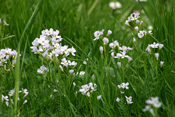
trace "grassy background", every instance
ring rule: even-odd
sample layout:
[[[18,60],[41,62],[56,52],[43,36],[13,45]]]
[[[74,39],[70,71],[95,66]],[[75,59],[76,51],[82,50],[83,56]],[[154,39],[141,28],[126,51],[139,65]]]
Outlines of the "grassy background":
[[[106,0],[99,0],[93,10],[90,12],[94,3],[92,0],[12,0],[0,0],[0,18],[5,19],[10,26],[1,31],[0,48],[5,48],[7,47],[15,49],[19,48],[21,55],[19,64],[17,63],[18,67],[10,72],[6,72],[1,69],[0,74],[0,94],[8,93],[8,91],[16,87],[29,89],[28,103],[22,107],[20,111],[22,116],[106,116],[150,116],[150,113],[141,112],[145,105],[145,100],[153,96],[158,96],[163,103],[162,108],[158,110],[158,116],[175,116],[175,42],[175,21],[174,0],[149,0],[145,3],[139,3],[134,0],[121,0],[122,8],[120,14],[115,14],[108,5],[110,1]],[[124,23],[128,16],[135,10],[144,10],[141,14],[141,18],[144,22],[145,29],[150,25],[154,26],[153,37],[149,37],[140,43],[144,44],[141,49],[144,50],[148,44],[155,41],[158,42],[163,43],[165,48],[160,52],[160,59],[166,62],[163,68],[158,68],[158,74],[156,75],[155,70],[156,62],[154,61],[142,51],[137,53],[132,52],[133,58],[133,62],[130,64],[126,63],[122,70],[116,68],[116,61],[111,60],[109,53],[105,59],[100,55],[99,50],[100,43],[92,41],[94,37],[93,35],[94,31],[103,29],[107,30],[110,29],[114,33],[110,36],[111,40],[117,40],[124,45],[131,47],[133,48],[131,31]],[[76,71],[86,70],[86,74],[83,78],[79,78],[71,76],[66,76],[58,71],[58,65],[54,65],[53,63],[48,64],[42,59],[32,53],[30,49],[33,40],[40,35],[43,29],[48,29],[50,28],[57,29],[60,31],[60,35],[64,38],[63,43],[75,47],[77,51],[77,56],[74,58],[79,62]],[[128,95],[132,95],[134,103],[132,105],[118,104],[114,101],[119,94],[116,86],[122,82],[130,82],[130,88],[126,94]],[[87,97],[83,96],[80,94],[75,95],[75,91],[78,91],[79,87],[83,84],[89,83],[91,81],[97,83],[98,87],[98,92],[95,93],[92,99],[92,104],[90,107]],[[13,106],[9,108],[4,105],[0,104],[0,114],[4,116],[13,116]],[[38,75],[36,71],[43,64],[50,66],[51,72],[44,75]],[[87,57],[91,59],[86,66],[81,64]],[[96,96],[100,94],[102,95],[102,101],[97,101]],[[77,86],[73,87],[71,82],[76,82]],[[59,93],[54,93],[52,89],[57,89]],[[95,79],[92,79],[92,74],[95,74]],[[52,93],[53,98],[49,98]],[[19,85],[16,81],[20,80]],[[89,112],[91,107],[93,111]],[[17,108],[20,108],[18,103]]]

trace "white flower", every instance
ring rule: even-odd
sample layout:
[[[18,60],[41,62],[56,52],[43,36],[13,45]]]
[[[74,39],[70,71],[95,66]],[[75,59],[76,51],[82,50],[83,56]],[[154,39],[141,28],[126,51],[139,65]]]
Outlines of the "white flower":
[[[118,103],[120,100],[120,98],[117,97],[116,100]]]
[[[103,40],[105,46],[109,41],[108,38],[104,37]]]
[[[36,71],[40,74],[43,74],[45,71],[48,72],[48,69],[43,65]]]
[[[90,97],[90,94],[95,91],[96,91],[97,85],[94,83],[89,82],[91,83],[83,85],[82,85],[80,90],[79,88],[79,93],[80,91],[82,95],[86,95],[86,96]]]
[[[164,63],[164,61],[160,61],[160,67],[162,67]]]
[[[58,90],[54,89],[53,92],[58,92]]]
[[[163,48],[164,45],[163,44],[159,44],[159,49]]]
[[[113,9],[121,8],[122,6],[120,2],[111,2],[110,1],[109,6]]]
[[[26,97],[29,93],[27,89],[22,89],[23,93],[25,94],[24,97]]]
[[[73,85],[76,86],[76,84],[77,83],[73,82]]]
[[[143,31],[139,31],[138,36],[139,38],[143,38],[145,33]]]
[[[104,30],[100,31],[95,31],[94,34],[95,38],[94,41],[99,39],[101,35],[103,35]]]
[[[83,76],[85,73],[85,71],[80,71],[79,75]]]
[[[133,102],[132,101],[132,97],[130,95],[129,97],[125,96],[127,104],[132,104]]]
[[[156,60],[158,60],[159,56],[159,53],[155,53]]]
[[[15,89],[12,89],[11,91],[10,89],[9,96],[13,96],[15,92]]]
[[[133,38],[133,42],[136,42],[136,40],[137,39]]]
[[[137,31],[138,31],[138,27],[137,25],[134,29]]]
[[[71,75],[74,71],[75,70],[69,70],[69,72]]]
[[[25,100],[23,104],[27,103],[29,101]]]
[[[98,97],[97,95],[97,100],[100,100],[102,96],[100,94]]]
[[[102,54],[103,51],[103,47],[101,45],[99,49]]]
[[[127,81],[126,83],[122,83],[119,85],[118,86],[119,90],[121,88],[125,89],[129,89],[128,85],[129,87],[129,83]]]
[[[146,100],[146,103],[150,105],[151,105],[156,108],[160,108],[162,104],[163,103],[159,102],[159,98],[157,97],[151,97],[151,99]]]
[[[118,67],[120,68],[121,66],[121,62],[117,62]]]
[[[112,31],[110,30],[108,30],[107,35],[111,35],[112,33]]]
[[[150,24],[150,26],[148,26],[148,30],[153,30],[153,28]]]
[[[86,65],[88,63],[86,61],[82,61],[84,62],[82,63]]]

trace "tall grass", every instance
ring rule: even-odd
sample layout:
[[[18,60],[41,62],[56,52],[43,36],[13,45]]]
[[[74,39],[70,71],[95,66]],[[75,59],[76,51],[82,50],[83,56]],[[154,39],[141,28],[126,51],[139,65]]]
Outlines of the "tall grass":
[[[54,0],[50,1],[46,0],[1,0],[0,18],[4,19],[11,25],[3,30],[3,36],[0,40],[0,49],[9,47],[17,50],[22,55],[17,57],[16,67],[12,71],[7,72],[0,68],[0,95],[7,94],[11,89],[15,88],[15,104],[8,107],[0,100],[0,116],[87,116],[151,116],[150,113],[141,111],[146,105],[145,101],[151,97],[158,96],[163,105],[158,111],[157,116],[167,116],[171,117],[175,116],[175,68],[175,31],[174,29],[175,25],[174,0],[166,1],[163,0],[159,1],[157,0],[141,3],[134,0],[122,0],[122,13],[115,14],[113,10],[109,6],[109,1],[103,0],[90,1],[84,0]],[[54,63],[46,60],[32,53],[30,48],[34,39],[40,35],[42,30],[51,28],[58,29],[63,39],[63,45],[73,46],[77,49],[76,57],[69,58],[78,62],[75,72],[86,71],[85,75],[81,77],[63,73],[59,68],[59,63]],[[99,50],[100,42],[93,41],[94,37],[93,33],[97,30],[103,29],[114,31],[109,37],[110,41],[117,40],[124,45],[138,49],[131,52],[134,61],[128,63],[126,60],[120,69],[117,66],[117,61],[111,58],[109,46],[105,46],[105,51],[102,55]],[[133,45],[131,29],[124,25],[125,19],[135,10],[143,10],[141,17],[145,24],[145,29],[149,25],[153,25],[153,35],[141,41],[139,47]],[[154,57],[150,57],[145,51],[147,44],[158,42],[164,44],[164,48],[161,50],[160,57],[165,63],[162,68],[154,61]],[[129,89],[125,93],[127,96],[132,95],[133,101],[133,105],[126,105],[123,99],[120,104],[116,102],[116,98],[121,95],[117,86],[123,82],[130,82]],[[79,90],[81,86],[90,82],[97,83],[97,90],[90,99],[80,93],[74,94]],[[18,100],[20,88],[28,88],[29,94],[27,98],[28,102],[21,108]],[[42,75],[37,74],[37,69],[43,64],[47,66],[50,72]],[[97,95],[102,95],[101,101],[96,99]],[[81,63],[88,58],[87,65]],[[77,86],[72,86],[74,81]],[[54,88],[59,92],[53,92]],[[92,75],[96,76],[93,79]]]

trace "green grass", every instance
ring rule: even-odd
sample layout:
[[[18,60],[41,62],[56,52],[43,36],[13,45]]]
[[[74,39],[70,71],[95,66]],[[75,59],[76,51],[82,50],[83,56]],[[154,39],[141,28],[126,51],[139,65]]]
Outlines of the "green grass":
[[[175,117],[175,40],[175,9],[173,8],[175,4],[174,0],[149,0],[145,3],[139,3],[134,0],[120,0],[122,7],[121,9],[122,13],[115,14],[113,10],[108,5],[110,1],[104,0],[96,0],[96,2],[91,0],[4,0],[0,0],[0,18],[6,21],[11,25],[0,27],[0,49],[7,48],[11,48],[20,52],[21,56],[17,58],[16,67],[9,72],[7,72],[0,66],[0,95],[7,95],[10,90],[15,88],[16,92],[14,100],[16,104],[11,104],[8,108],[4,102],[0,101],[0,116],[19,116],[25,116],[29,117],[34,116],[95,116],[99,117],[131,116],[145,117],[153,116],[148,112],[143,112],[142,110],[146,105],[145,100],[157,96],[162,103],[162,107],[158,109],[156,116],[165,117]],[[42,30],[51,28],[58,29],[63,39],[62,45],[74,46],[77,51],[75,57],[67,57],[72,60],[79,62],[75,69],[75,72],[85,71],[87,73],[82,77],[75,76],[62,72],[59,68],[59,62],[52,62],[41,57],[33,53],[30,48],[34,39],[40,35]],[[106,51],[100,55],[99,47],[103,44],[99,41],[93,41],[94,37],[93,33],[97,30],[108,30],[109,29],[114,32],[109,37],[110,42],[117,39],[120,44],[135,48],[129,53],[133,60],[129,63],[127,61],[122,61],[122,66],[120,70],[117,66],[117,60],[111,58],[109,45],[105,46]],[[143,26],[146,30],[149,25],[153,25],[153,35],[145,38],[134,45],[132,41],[132,29],[123,24],[127,18],[135,10],[142,10],[140,19],[144,21]],[[154,42],[158,42],[164,44],[163,48],[160,52],[160,60],[165,62],[162,68],[159,67],[159,64],[155,59],[154,55],[149,55],[145,50],[148,44],[152,44]],[[130,82],[129,90],[125,91],[125,95],[133,97],[133,104],[126,105],[123,97],[120,103],[116,102],[116,97],[122,97],[117,86],[123,82]],[[81,86],[90,82],[97,83],[97,89],[90,98],[79,93],[75,94],[79,90]],[[29,101],[23,105],[21,101],[17,101],[18,93],[21,88],[27,88],[30,94],[25,98]],[[37,69],[43,64],[49,68],[50,72],[45,74],[38,74]],[[102,95],[101,101],[96,99],[97,95]],[[87,65],[82,62],[88,58]],[[59,92],[53,92],[55,88]],[[76,87],[72,86],[75,81]],[[91,77],[94,73],[95,78]],[[50,96],[52,93],[52,99]]]

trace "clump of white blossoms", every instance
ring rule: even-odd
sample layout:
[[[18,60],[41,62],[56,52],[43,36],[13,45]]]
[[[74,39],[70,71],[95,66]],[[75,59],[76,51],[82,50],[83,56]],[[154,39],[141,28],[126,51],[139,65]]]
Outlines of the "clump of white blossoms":
[[[151,97],[150,99],[146,100],[147,105],[145,107],[143,110],[144,112],[149,111],[153,116],[154,114],[154,109],[156,108],[160,108],[162,104],[163,103],[159,102],[159,98],[157,97]]]
[[[136,23],[140,21],[138,20],[140,17],[140,13],[132,13],[125,22],[126,25],[129,25],[129,22],[136,21]]]
[[[13,66],[11,67],[15,67],[17,55],[17,51],[15,50],[9,49],[11,48],[7,48],[5,49],[1,49],[0,52],[0,66],[3,66],[6,71],[10,71],[10,66],[11,68],[10,64],[11,65]]]
[[[9,106],[10,102],[12,104],[14,104],[14,100],[13,102],[14,97],[13,97],[15,93],[15,89],[13,89],[9,91],[8,95],[4,96],[3,94],[2,97],[2,102],[6,101],[5,102],[6,106]],[[18,92],[22,95],[19,95],[23,98],[20,98],[19,96],[18,101],[22,100],[24,105],[26,103],[28,102],[26,98],[25,100],[25,98],[29,93],[27,89],[25,89],[21,88],[23,89]]]
[[[153,44],[148,44],[148,45],[145,51],[149,52],[150,55],[151,53],[151,49],[159,49],[159,50],[163,48],[164,45],[159,43],[154,42]],[[159,57],[159,53],[157,53],[154,54],[156,59],[157,61]]]
[[[151,52],[151,48],[154,49],[158,48],[161,49],[162,49],[164,45],[162,44],[160,44],[155,42],[152,44],[148,44],[147,49],[146,47],[146,52],[147,50],[150,54]]]
[[[62,38],[59,34],[59,30],[54,31],[52,28],[48,30],[48,29],[42,31],[40,37],[35,39],[32,43],[33,46],[31,48],[33,53],[41,55],[45,58],[47,58],[53,61],[56,60],[57,57],[61,58],[61,65],[59,65],[60,68],[63,72],[64,70],[63,66],[64,67],[73,66],[74,68],[77,64],[77,62],[68,60],[65,58],[68,57],[70,55],[75,56],[76,51],[74,47],[69,48],[68,45],[62,45],[61,40],[62,42]],[[47,70],[44,69],[44,66],[43,69],[41,67],[38,71],[40,74]],[[71,71],[70,73],[72,73]]]
[[[91,83],[83,85],[82,85],[80,90],[79,88],[79,93],[80,91],[82,95],[86,95],[86,96],[90,97],[91,94],[95,91],[96,91],[97,85],[95,83],[89,82]]]
[[[137,37],[140,39],[144,37],[148,34],[150,34],[151,36],[152,32],[152,28],[148,28],[150,29],[147,31],[142,29],[141,24],[142,26],[143,21],[141,21],[139,20],[140,16],[140,13],[132,13],[125,22],[125,24],[129,26],[133,29],[135,29],[136,33],[136,35],[134,36],[137,36],[133,38],[133,42],[136,42],[136,37]],[[129,23],[132,22],[134,26],[132,28],[131,25]]]
[[[71,53],[74,57],[75,55],[76,50],[72,47],[73,48],[68,48],[68,46],[66,45],[62,46],[62,42],[61,44],[62,39],[60,35],[59,36],[59,32],[58,30],[54,31],[52,28],[49,30],[47,29],[42,31],[42,35],[41,33],[40,38],[36,38],[32,43],[33,46],[31,48],[33,53],[34,52],[35,54],[39,54],[49,59],[53,59],[55,57],[59,57],[57,56],[63,55],[67,57],[67,55],[68,57]]]
[[[129,89],[128,85],[129,87],[129,83],[127,81],[126,83],[122,83],[119,85],[118,86],[119,89],[122,89],[120,88],[125,89]]]
[[[36,71],[40,74],[42,74],[49,71],[48,68],[47,68],[43,65]]]
[[[118,85],[118,88],[123,90],[122,92],[121,90],[121,94],[125,94],[124,93],[124,89],[128,90],[129,89],[128,85],[129,87],[129,83],[127,82],[125,83],[120,83],[122,84]],[[127,97],[129,96],[125,96],[126,102],[128,104],[132,104],[133,103],[132,98],[132,96]],[[118,96],[116,100],[118,103],[120,100],[120,98]]]
[[[120,2],[111,2],[109,3],[109,7],[110,7],[115,10],[116,9],[122,8],[122,6]]]
[[[127,104],[132,104],[133,103],[132,98],[132,96],[128,96],[130,97],[125,96]]]
[[[123,58],[121,59],[127,58],[129,63],[131,60],[132,62],[132,58],[130,56],[126,55],[129,50],[133,50],[134,49],[129,47],[123,46],[121,47],[119,47],[120,52],[118,54],[117,52],[115,56],[113,49],[111,50],[112,54],[111,52],[112,57],[117,58]]]

